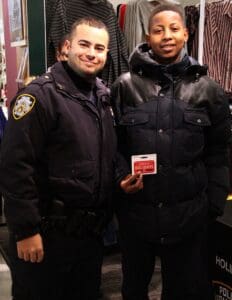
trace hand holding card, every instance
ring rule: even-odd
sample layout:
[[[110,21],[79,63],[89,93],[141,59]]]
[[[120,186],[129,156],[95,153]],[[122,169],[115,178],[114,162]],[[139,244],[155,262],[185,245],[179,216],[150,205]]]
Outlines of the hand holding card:
[[[143,178],[142,174],[137,174],[133,175],[129,174],[120,182],[120,187],[122,188],[124,192],[128,194],[132,194],[137,192],[142,189],[143,189]]]

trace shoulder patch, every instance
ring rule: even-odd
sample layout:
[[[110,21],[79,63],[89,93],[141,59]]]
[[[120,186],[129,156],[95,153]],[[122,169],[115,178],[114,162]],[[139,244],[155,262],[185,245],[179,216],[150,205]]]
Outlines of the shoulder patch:
[[[13,113],[13,118],[16,120],[18,120],[22,118],[30,112],[34,106],[36,101],[36,98],[33,96],[29,94],[22,94],[18,96],[14,105],[12,113]]]

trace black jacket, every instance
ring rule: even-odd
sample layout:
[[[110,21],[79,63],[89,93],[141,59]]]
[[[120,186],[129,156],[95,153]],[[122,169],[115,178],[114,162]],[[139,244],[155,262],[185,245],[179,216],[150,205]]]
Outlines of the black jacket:
[[[48,214],[49,203],[54,199],[64,202],[66,211],[78,208],[92,210],[102,209],[106,211],[110,209],[116,143],[111,110],[109,103],[109,91],[98,78],[95,86],[98,108],[77,88],[61,63],[57,63],[51,68],[51,72],[44,75],[34,81],[16,96],[11,107],[14,107],[16,99],[28,97],[34,100],[33,108],[24,116],[16,121],[11,112],[2,144],[1,162],[0,167],[1,189],[5,199],[5,213],[10,230],[15,234],[17,239],[32,235],[38,231],[41,215]]]
[[[125,228],[131,227],[131,231],[138,231],[143,238],[153,239],[161,239],[168,242],[178,240],[201,227],[208,220],[208,215],[217,216],[222,214],[229,187],[228,164],[228,143],[230,139],[230,122],[229,107],[223,91],[219,86],[206,75],[207,68],[202,66],[185,54],[181,62],[170,65],[161,65],[155,62],[151,51],[146,44],[141,44],[135,50],[130,59],[131,72],[122,75],[115,83],[112,88],[112,100],[119,139],[118,144],[121,151],[129,165],[117,174],[119,181],[126,173],[130,172],[130,157],[134,154],[142,154],[157,153],[158,174],[144,176],[144,190],[132,195],[124,195],[119,207],[119,219],[126,224]]]

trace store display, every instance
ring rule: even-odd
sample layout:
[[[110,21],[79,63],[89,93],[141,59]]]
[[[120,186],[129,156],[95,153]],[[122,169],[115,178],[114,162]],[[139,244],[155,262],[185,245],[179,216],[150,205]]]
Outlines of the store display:
[[[232,300],[232,245],[231,241],[232,231],[232,201],[228,200],[226,204],[224,215],[217,220],[212,227],[210,237],[211,266],[212,280],[213,287],[215,300]]]

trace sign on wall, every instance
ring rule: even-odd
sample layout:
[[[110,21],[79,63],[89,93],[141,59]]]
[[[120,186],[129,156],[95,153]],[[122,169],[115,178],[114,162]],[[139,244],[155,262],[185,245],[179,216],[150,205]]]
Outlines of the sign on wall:
[[[8,0],[9,23],[10,33],[10,42],[12,47],[21,46],[27,45],[26,44],[26,38],[25,13],[25,8],[24,1],[20,0]]]

